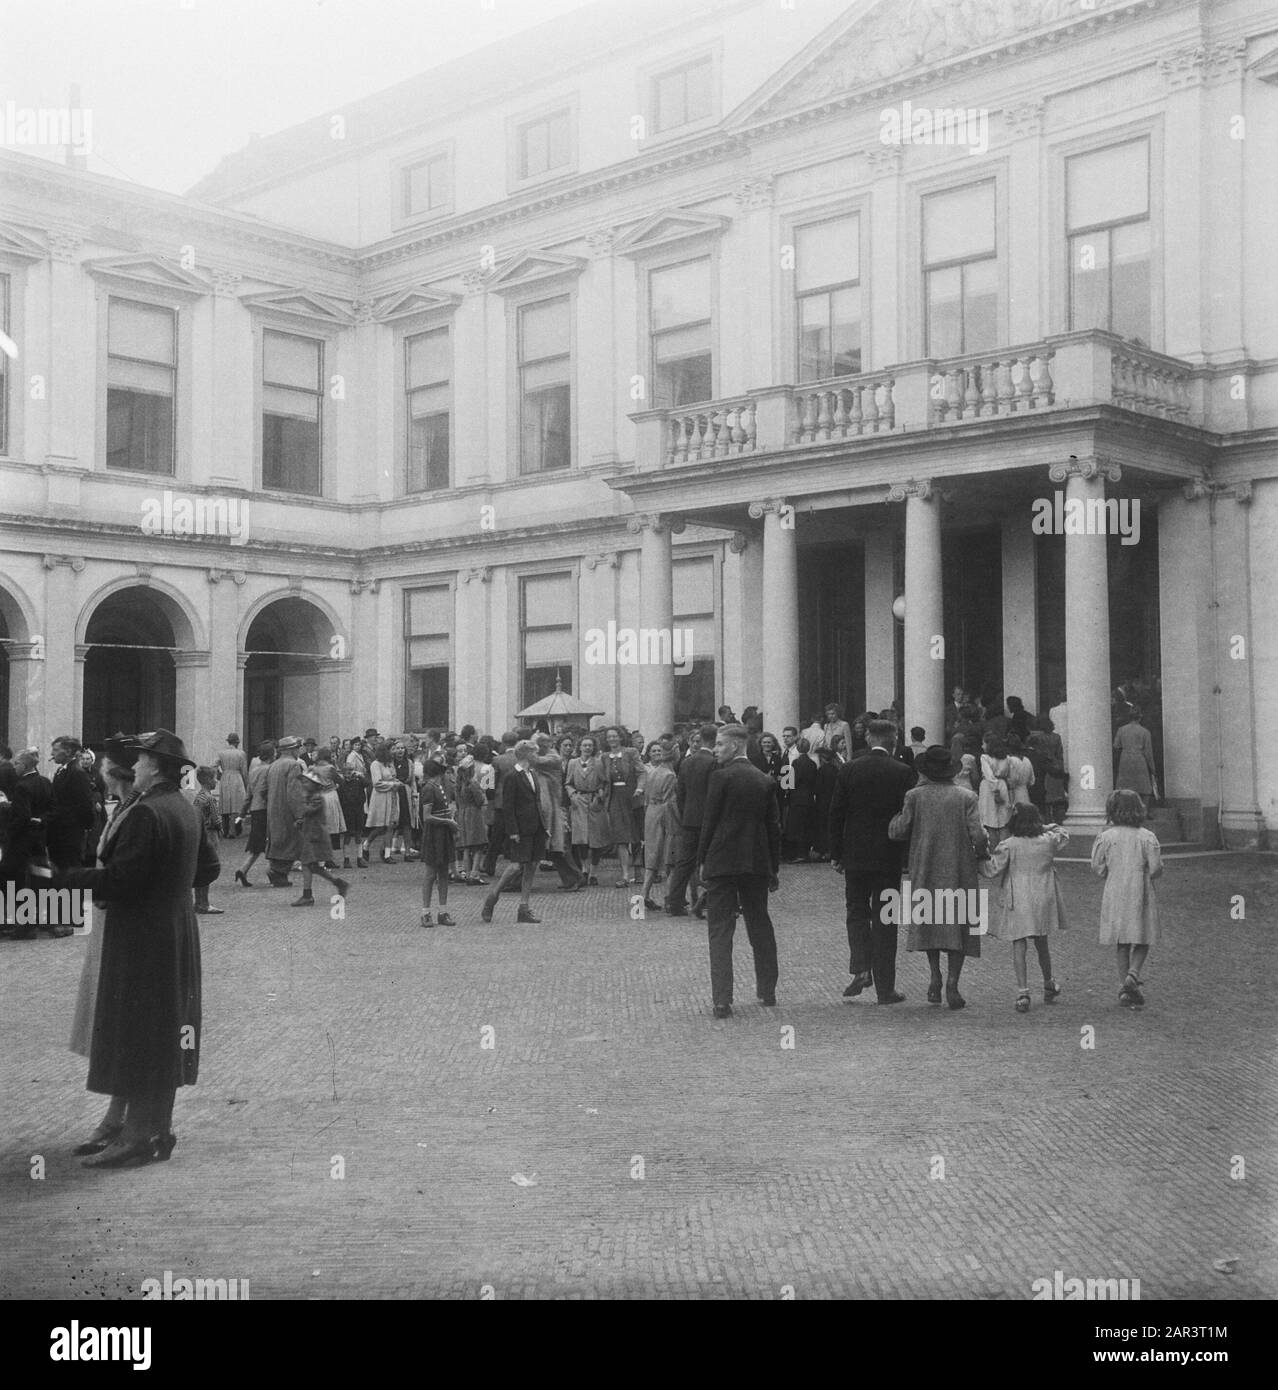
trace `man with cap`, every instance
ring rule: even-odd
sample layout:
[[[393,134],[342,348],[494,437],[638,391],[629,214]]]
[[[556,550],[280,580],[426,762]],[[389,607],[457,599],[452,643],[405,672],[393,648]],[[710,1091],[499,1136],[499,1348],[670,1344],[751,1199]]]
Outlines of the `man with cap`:
[[[101,867],[69,869],[54,878],[54,887],[90,890],[105,907],[101,963],[92,1038],[88,1090],[125,1099],[124,1130],[85,1165],[111,1169],[168,1159],[177,1140],[171,1127],[176,1089],[197,1080],[202,1021],[200,952],[192,889],[212,882],[221,871],[216,852],[203,834],[198,814],[178,787],[183,767],[195,765],[175,733],[160,729],[125,741],[137,751],[133,785],[138,797],[120,821],[114,838],[101,847]]]
[[[307,797],[301,781],[305,768],[296,755],[302,741],[291,735],[278,740],[276,759],[270,764],[266,777],[266,800],[267,804],[269,880],[273,887],[291,887],[290,871],[294,862],[300,859],[302,840],[299,824],[305,816]]]
[[[779,888],[780,824],[774,779],[751,764],[746,751],[748,731],[742,724],[720,727],[713,751],[717,767],[709,779],[698,850],[699,873],[707,893],[709,947],[714,1016],[721,1019],[731,1015],[733,995],[732,943],[738,906],[744,919],[754,957],[758,999],[767,1007],[774,1007],[778,969],[775,936],[768,909],[768,893]]]

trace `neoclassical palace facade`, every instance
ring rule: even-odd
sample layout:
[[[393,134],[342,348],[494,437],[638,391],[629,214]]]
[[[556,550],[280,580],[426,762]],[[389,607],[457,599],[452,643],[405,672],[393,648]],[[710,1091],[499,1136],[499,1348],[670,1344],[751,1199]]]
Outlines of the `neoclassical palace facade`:
[[[853,709],[902,699],[907,722],[938,738],[951,685],[1017,693],[1034,711],[1065,702],[1076,828],[1095,828],[1111,781],[1111,688],[1133,679],[1157,693],[1160,772],[1184,840],[1258,845],[1278,824],[1278,282],[1269,255],[1278,205],[1278,15],[1259,0],[703,0],[589,8],[244,148],[181,198],[9,150],[0,153],[0,324],[9,339],[0,399],[0,676],[9,743],[170,723],[203,758],[225,737],[474,724],[496,730],[559,683],[596,711],[656,734],[676,720],[755,702],[777,731],[833,697]],[[692,654],[683,667],[589,659],[607,625],[685,635]]]

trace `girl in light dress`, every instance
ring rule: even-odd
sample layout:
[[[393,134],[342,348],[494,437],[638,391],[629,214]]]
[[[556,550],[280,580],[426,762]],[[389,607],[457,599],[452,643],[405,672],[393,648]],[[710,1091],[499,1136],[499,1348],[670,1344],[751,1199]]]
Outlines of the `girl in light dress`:
[[[664,872],[675,849],[680,826],[676,804],[677,776],[669,766],[668,749],[660,741],[653,741],[647,750],[648,766],[644,782],[645,871],[643,883],[643,902],[645,910],[656,911],[659,905],[650,897],[653,885]]]
[[[1006,835],[1013,805],[1008,783],[1010,767],[1006,743],[996,734],[987,732],[982,742],[978,799],[980,819],[988,838],[991,849]]]
[[[1007,759],[1007,788],[1012,806],[1030,803],[1033,799],[1029,790],[1035,784],[1035,774],[1032,761],[1026,756],[1022,740],[1016,734],[1009,734],[1006,739]]]
[[[370,786],[369,805],[365,828],[365,837],[361,845],[359,858],[368,863],[371,841],[394,830],[399,820],[399,782],[395,774],[390,744],[384,741],[377,746],[369,768]],[[382,863],[390,862],[390,851],[384,847],[382,853]]]
[[[1101,904],[1100,943],[1116,946],[1120,983],[1119,1002],[1128,1007],[1140,1007],[1145,1001],[1140,988],[1140,974],[1150,947],[1160,935],[1160,917],[1153,883],[1163,873],[1158,838],[1145,826],[1146,806],[1139,794],[1126,788],[1112,792],[1106,802],[1107,825],[1094,842],[1091,858],[1093,871],[1106,880]]]
[[[584,872],[589,864],[588,886],[597,886],[596,874],[601,856],[606,853],[612,843],[608,807],[610,790],[603,763],[599,756],[598,739],[593,735],[583,735],[578,746],[578,754],[568,762],[565,775],[565,786],[569,804],[571,835],[575,855]]]
[[[1017,988],[1015,1010],[1022,1014],[1030,1009],[1030,992],[1027,981],[1027,942],[1033,939],[1043,980],[1044,1002],[1053,1003],[1061,991],[1052,974],[1048,935],[1067,926],[1063,902],[1053,862],[1056,854],[1068,841],[1068,833],[1056,825],[1045,825],[1037,808],[1026,801],[1013,806],[1008,824],[1008,835],[995,846],[989,860],[979,864],[981,874],[999,881],[1001,892],[989,935],[1013,944],[1013,962]]]

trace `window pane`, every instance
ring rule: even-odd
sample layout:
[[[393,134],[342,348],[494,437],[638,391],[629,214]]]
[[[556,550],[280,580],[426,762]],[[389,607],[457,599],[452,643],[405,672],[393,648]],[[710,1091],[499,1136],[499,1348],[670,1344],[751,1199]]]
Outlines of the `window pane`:
[[[706,354],[656,364],[654,390],[654,408],[667,408],[710,400],[713,393],[711,356]]]
[[[406,714],[409,727],[424,730],[428,728],[447,728],[450,722],[449,703],[449,688],[450,668],[446,663],[412,671],[409,686],[409,696]]]
[[[929,272],[927,276],[927,351],[929,356],[939,358],[959,355],[962,351],[961,322],[961,268],[954,267],[943,270]]]
[[[862,371],[862,344],[861,291],[860,286],[834,292],[830,297],[831,302],[833,375],[838,376],[855,374]]]
[[[529,665],[544,665],[558,663],[566,666],[571,665],[573,653],[572,632],[570,628],[529,629],[524,636],[525,663]]]
[[[1112,301],[1112,331],[1124,337],[1138,337],[1148,344],[1151,338],[1150,231],[1147,220],[1113,228],[1111,233],[1113,266]]]
[[[108,362],[108,381],[110,386],[125,388],[157,395],[169,396],[173,394],[174,371],[169,367],[119,358],[110,358]]]
[[[445,382],[450,378],[449,330],[445,328],[427,333],[413,336],[407,339],[407,386],[411,388]]]
[[[688,118],[685,96],[685,77],[681,71],[658,77],[655,81],[655,119],[657,131],[662,131],[685,124]]]
[[[428,416],[448,412],[450,404],[450,388],[446,385],[426,388],[412,392],[409,397],[409,414],[411,419],[419,419]]]
[[[522,403],[521,468],[522,472],[537,472],[569,468],[571,453],[571,394],[569,385],[557,385],[545,389],[527,392]]]
[[[525,363],[543,358],[567,354],[570,348],[569,302],[566,297],[520,308],[521,345],[521,361]]]
[[[266,382],[318,392],[320,388],[321,345],[318,341],[282,334],[267,330],[263,336],[263,377]]]
[[[569,358],[561,357],[523,368],[522,373],[523,390],[525,394],[555,386],[567,385],[570,374]]]
[[[522,147],[521,176],[527,178],[545,172],[547,168],[548,152],[548,130],[546,121],[536,121],[522,127]]]
[[[549,123],[548,146],[548,167],[552,169],[563,167],[570,163],[571,156],[570,147],[570,118],[568,112],[563,112],[552,117]]]
[[[448,586],[435,586],[430,588],[408,591],[408,629],[410,635],[434,635],[447,633],[451,629],[453,617],[453,596]]]
[[[441,155],[414,165],[403,171],[404,189],[404,211],[406,215],[421,213],[443,205],[447,200],[447,156]]]
[[[319,493],[319,472],[320,444],[318,423],[267,413],[263,415],[263,486],[267,488],[315,495]]]
[[[446,633],[441,635],[422,637],[409,637],[408,642],[409,664],[413,668],[431,666],[448,662],[450,655],[450,638]]]
[[[171,397],[110,388],[107,394],[107,467],[171,475],[173,471],[173,408]]]
[[[412,418],[410,425],[407,489],[411,492],[447,488],[451,485],[449,451],[450,420],[447,412]]]
[[[654,355],[657,363],[703,354],[708,355],[710,350],[710,332],[708,324],[699,324],[691,327],[663,333],[654,340]]]
[[[822,294],[805,297],[799,301],[799,381],[819,380],[831,375],[831,358],[829,340],[830,296]]]
[[[688,123],[710,117],[713,109],[713,64],[711,59],[707,58],[692,65],[687,71],[686,96],[686,114]]]
[[[1148,141],[1141,140],[1076,156],[1067,160],[1068,200],[1068,226],[1071,230],[1148,214]]]
[[[575,618],[575,602],[573,576],[568,572],[530,576],[522,579],[523,599],[523,623],[525,627],[552,626],[556,624],[570,626]]]
[[[707,556],[693,559],[675,561],[672,566],[673,610],[674,615],[713,614],[715,608],[714,595],[714,565],[712,557]]]
[[[694,656],[691,673],[676,677],[674,684],[674,723],[685,723],[692,720],[712,720],[716,709],[715,664],[713,655]]]
[[[175,363],[174,340],[174,315],[171,310],[112,298],[109,302],[109,354],[171,365]]]
[[[852,216],[797,228],[796,236],[797,265],[796,286],[799,292],[859,279],[859,218]]]
[[[650,276],[651,324],[654,331],[711,318],[710,260],[704,258],[652,272]]]
[[[263,388],[263,408],[266,413],[318,423],[320,407],[320,398],[310,393],[268,386]]]
[[[1109,329],[1109,232],[1102,230],[1071,238],[1070,247],[1071,291],[1071,326],[1072,330]]]
[[[523,709],[530,706],[554,693],[556,678],[560,679],[563,691],[571,694],[572,684],[572,668],[570,663],[564,662],[551,666],[525,668],[523,683]]]
[[[942,193],[924,198],[924,230],[925,262],[929,264],[994,253],[995,247],[995,218],[994,183],[990,181]]]
[[[963,353],[982,352],[994,348],[998,341],[998,303],[997,263],[992,259],[964,265]]]

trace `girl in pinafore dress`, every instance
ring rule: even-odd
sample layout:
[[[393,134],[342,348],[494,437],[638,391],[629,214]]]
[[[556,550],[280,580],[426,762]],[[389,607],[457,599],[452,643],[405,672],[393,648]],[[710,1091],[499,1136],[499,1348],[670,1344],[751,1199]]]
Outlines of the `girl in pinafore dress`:
[[[446,910],[449,879],[454,867],[457,824],[444,789],[443,776],[446,767],[436,759],[428,757],[422,764],[423,780],[419,795],[418,808],[422,832],[421,862],[424,870],[420,924],[425,929],[436,925],[430,910],[433,890],[438,885],[440,908],[437,925],[454,926],[456,922]]]
[[[1030,1007],[1030,992],[1027,981],[1027,941],[1033,940],[1042,972],[1044,1001],[1053,1003],[1061,991],[1052,976],[1048,933],[1067,927],[1064,905],[1053,863],[1056,854],[1068,841],[1068,833],[1057,825],[1044,825],[1038,808],[1026,802],[1013,807],[1007,835],[992,851],[991,858],[978,866],[982,875],[1000,880],[1002,893],[989,935],[1013,943],[1013,961],[1017,987],[1016,1012],[1026,1013]]]
[[[1106,802],[1107,825],[1094,842],[1091,858],[1093,870],[1106,880],[1101,904],[1100,943],[1116,945],[1118,970],[1121,982],[1119,1002],[1128,1007],[1144,1005],[1139,974],[1151,945],[1158,940],[1160,925],[1158,908],[1152,882],[1163,874],[1158,839],[1144,824],[1147,810],[1141,797],[1132,790],[1115,790]]]

